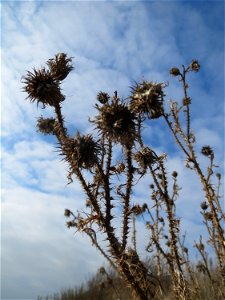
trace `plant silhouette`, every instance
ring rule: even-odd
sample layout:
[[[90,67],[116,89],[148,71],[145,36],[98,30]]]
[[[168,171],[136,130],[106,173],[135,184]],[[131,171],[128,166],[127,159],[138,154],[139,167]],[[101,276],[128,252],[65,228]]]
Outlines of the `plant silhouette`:
[[[92,243],[108,261],[111,266],[122,276],[132,291],[134,299],[162,299],[165,295],[165,274],[169,276],[171,296],[175,299],[201,299],[201,291],[199,287],[199,272],[206,278],[210,287],[215,293],[215,299],[222,299],[225,295],[223,286],[225,271],[225,245],[223,224],[225,217],[221,207],[220,191],[221,175],[217,173],[217,187],[213,186],[212,179],[215,175],[214,152],[211,146],[203,145],[201,153],[209,160],[208,169],[204,172],[198,161],[195,151],[196,140],[191,128],[191,99],[188,94],[187,75],[192,72],[197,73],[200,69],[199,61],[194,60],[186,67],[174,67],[170,70],[170,74],[179,80],[183,93],[183,99],[181,103],[170,100],[170,108],[166,111],[165,100],[165,90],[168,84],[143,81],[135,84],[131,89],[130,96],[125,100],[120,99],[117,92],[111,95],[101,91],[97,94],[96,111],[96,116],[89,120],[98,134],[96,139],[92,134],[75,133],[74,137],[70,136],[66,127],[61,109],[65,97],[62,93],[60,85],[73,69],[72,59],[63,53],[59,53],[54,58],[47,61],[46,67],[28,73],[23,77],[24,89],[31,102],[52,107],[55,116],[50,118],[40,117],[37,122],[37,128],[41,133],[54,135],[58,140],[60,153],[69,166],[68,179],[71,184],[75,175],[87,197],[85,212],[74,213],[69,209],[65,209],[65,217],[69,218],[68,227],[84,233],[89,237]],[[194,244],[203,259],[195,267],[190,263],[189,252],[181,235],[181,222],[176,213],[176,202],[179,196],[178,173],[176,169],[172,174],[168,174],[166,168],[166,153],[159,154],[146,143],[143,134],[143,126],[146,121],[160,119],[164,119],[164,125],[169,128],[175,142],[186,157],[186,167],[196,172],[205,195],[200,208],[201,217],[208,231],[209,236],[208,243],[213,247],[216,258],[216,267],[218,271],[216,277],[210,268],[202,237]],[[154,262],[154,271],[140,257],[137,250],[137,230],[136,225],[138,216],[142,217],[149,232],[149,240],[146,248],[146,252]],[[141,205],[133,202],[132,195],[133,189],[146,174],[150,175],[151,181],[148,187],[152,199]],[[105,239],[105,246],[98,241],[102,235]],[[114,154],[119,148],[120,156]],[[168,188],[172,183],[172,191]]]

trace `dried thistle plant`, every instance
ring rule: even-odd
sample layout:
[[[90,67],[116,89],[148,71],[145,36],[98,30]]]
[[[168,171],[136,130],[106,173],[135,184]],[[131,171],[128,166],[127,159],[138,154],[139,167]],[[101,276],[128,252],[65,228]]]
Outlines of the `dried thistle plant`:
[[[145,145],[142,130],[145,120],[163,118],[181,150],[186,155],[186,167],[196,170],[206,197],[201,204],[201,214],[209,235],[208,243],[213,246],[220,272],[219,279],[213,281],[213,276],[208,264],[205,246],[200,238],[200,244],[194,243],[203,260],[196,267],[210,282],[211,288],[216,291],[215,287],[224,276],[225,247],[223,223],[225,219],[220,200],[221,175],[217,173],[217,188],[211,183],[215,167],[214,163],[215,155],[211,146],[203,146],[201,153],[209,160],[208,173],[204,173],[198,161],[194,148],[196,142],[195,137],[191,129],[191,119],[190,108],[192,100],[188,95],[188,85],[186,79],[188,72],[197,72],[201,69],[197,60],[193,60],[188,67],[182,66],[182,70],[174,66],[169,73],[180,80],[183,88],[184,96],[181,103],[170,100],[170,112],[166,111],[164,103],[166,84],[143,81],[137,84],[132,88],[128,103],[121,101],[116,92],[112,96],[102,91],[97,94],[96,116],[90,121],[98,132],[100,138],[96,141],[92,135],[83,135],[77,132],[74,137],[68,135],[61,109],[61,103],[65,98],[61,93],[60,84],[73,69],[72,59],[63,53],[59,53],[54,58],[47,61],[48,70],[44,68],[30,72],[24,77],[24,90],[31,102],[42,103],[43,107],[49,104],[54,110],[55,118],[46,118],[40,117],[37,122],[37,130],[44,134],[54,134],[58,141],[60,154],[69,165],[68,179],[70,184],[73,176],[77,177],[87,197],[86,204],[86,211],[81,211],[74,214],[70,209],[65,209],[64,216],[70,219],[66,222],[67,227],[82,232],[88,236],[92,243],[108,261],[111,266],[122,276],[133,291],[133,298],[142,300],[155,299],[162,299],[166,294],[170,293],[172,299],[201,299],[201,295],[199,278],[190,262],[189,250],[181,240],[181,219],[177,216],[176,203],[179,199],[179,175],[177,171],[173,171],[171,175],[167,173],[166,164],[166,154],[157,154],[149,145]],[[146,246],[146,251],[156,263],[157,267],[155,274],[140,257],[138,253],[137,236],[142,233],[137,232],[137,219],[141,217],[149,233],[149,240]],[[150,175],[151,182],[149,186],[150,200],[143,205],[139,204],[132,194],[134,187],[145,174]],[[115,162],[114,156],[115,145],[120,147],[122,160]],[[118,211],[121,212],[120,224],[121,228],[120,235],[115,225]],[[107,246],[103,247],[100,240],[103,235]],[[101,268],[101,273],[110,281],[105,271]],[[219,295],[225,296],[225,291],[221,288]],[[185,115],[185,123],[181,122],[182,118],[181,114]],[[84,176],[89,173],[89,180]],[[168,188],[172,183],[172,189]],[[169,280],[169,292],[167,290]]]

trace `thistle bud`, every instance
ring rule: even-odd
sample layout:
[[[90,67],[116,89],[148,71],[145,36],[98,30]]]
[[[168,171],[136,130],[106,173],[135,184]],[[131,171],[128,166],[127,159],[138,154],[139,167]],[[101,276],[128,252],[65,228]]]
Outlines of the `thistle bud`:
[[[170,73],[171,75],[176,76],[181,75],[180,71],[177,67],[173,67],[172,69],[171,67]]]
[[[64,214],[65,217],[70,217],[71,213],[72,212],[68,209],[65,209]]]
[[[188,253],[188,248],[184,247],[183,248],[184,253]]]
[[[198,72],[200,69],[200,65],[197,60],[192,60],[192,63],[190,65],[191,70],[195,72]]]
[[[110,98],[110,97],[107,93],[103,92],[99,92],[97,96],[97,100],[102,104],[106,104]]]
[[[187,97],[183,99],[183,105],[185,106],[191,104],[191,98],[189,97]]]
[[[209,157],[213,157],[214,155],[214,153],[211,147],[209,146],[206,146],[202,147],[201,153],[205,156]]]
[[[205,220],[210,221],[214,220],[213,219],[213,217],[212,213],[208,212],[207,212],[205,213],[204,214]]]
[[[220,173],[216,173],[216,178],[217,176],[218,180],[221,180],[221,174]]]
[[[205,201],[201,203],[201,208],[204,210],[206,210],[208,207],[207,203],[205,202],[207,201]]]
[[[175,179],[178,175],[179,174],[175,171],[173,171],[172,175]]]

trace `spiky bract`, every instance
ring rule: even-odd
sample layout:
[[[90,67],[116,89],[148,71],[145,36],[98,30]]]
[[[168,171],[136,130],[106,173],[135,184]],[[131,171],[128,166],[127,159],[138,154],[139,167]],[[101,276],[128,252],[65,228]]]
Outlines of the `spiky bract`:
[[[54,134],[55,127],[56,121],[54,118],[43,118],[42,115],[39,119],[38,117],[37,124],[37,130],[42,133],[46,135],[49,134]]]
[[[24,76],[24,80],[23,83],[25,84],[24,89],[24,91],[28,93],[28,97],[26,98],[29,98],[31,102],[33,102],[37,101],[37,103],[41,102],[45,108],[46,105],[54,106],[58,104],[64,100],[65,98],[62,94],[60,89],[59,82],[51,73],[50,71],[43,68],[39,70],[36,70],[35,67],[33,73],[29,71],[28,71],[26,76]]]
[[[148,82],[144,81],[139,84],[135,84],[137,85],[132,89],[132,94],[130,102],[130,108],[133,112],[141,114],[146,116],[151,119],[159,118],[163,113],[164,112],[163,105],[163,95],[164,97],[163,88],[163,84],[161,83],[156,84],[152,82]]]
[[[59,53],[57,54],[56,54],[54,59],[50,59],[47,61],[47,65],[48,65],[52,75],[58,80],[60,81],[64,80],[67,76],[73,69],[73,67],[71,63],[72,62],[72,58],[68,58],[66,53]]]
[[[93,121],[97,126],[101,133],[107,136],[115,142],[121,143],[122,145],[126,145],[133,142],[135,138],[136,133],[135,128],[135,122],[136,118],[134,113],[129,109],[127,105],[123,103],[118,99],[112,101],[112,103],[107,103],[101,107],[97,106],[95,107],[98,109],[99,113]]]
[[[76,166],[74,167],[79,168],[90,169],[94,167],[98,161],[98,155],[100,152],[100,147],[98,143],[94,140],[92,136],[88,134],[86,135],[80,135],[78,131],[74,139],[69,139],[62,147],[62,154],[65,155],[65,159],[69,162],[71,166]]]

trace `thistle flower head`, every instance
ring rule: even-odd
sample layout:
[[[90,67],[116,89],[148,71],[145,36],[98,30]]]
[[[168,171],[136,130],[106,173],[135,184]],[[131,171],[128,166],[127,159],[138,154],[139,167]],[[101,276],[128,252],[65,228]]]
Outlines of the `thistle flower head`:
[[[134,114],[130,110],[125,103],[122,103],[118,98],[110,103],[105,103],[102,107],[96,106],[99,112],[98,114],[92,122],[94,123],[101,133],[107,136],[117,143],[121,143],[122,145],[126,145],[133,142],[136,136],[135,123],[136,118]]]
[[[28,70],[27,75],[23,77],[23,82],[25,85],[23,89],[24,91],[28,93],[28,97],[26,98],[29,98],[31,102],[37,101],[37,103],[41,102],[45,108],[45,105],[56,106],[54,105],[58,104],[64,100],[65,98],[61,93],[61,92],[58,80],[54,77],[50,71],[43,68],[39,70],[36,70],[35,67],[33,73],[29,71]]]
[[[142,147],[135,155],[135,159],[139,165],[139,166],[145,170],[147,166],[152,164],[156,162],[157,160],[157,158],[154,152],[148,147]]]
[[[46,135],[49,134],[54,134],[54,132],[56,121],[54,118],[43,118],[42,116],[37,120],[37,124],[36,126],[38,131]]]
[[[47,62],[47,66],[48,64],[51,73],[56,79],[60,81],[64,80],[67,76],[73,69],[73,67],[71,63],[72,62],[72,58],[68,58],[66,53],[59,53],[57,54],[56,54],[54,59],[49,59]]]
[[[65,155],[65,160],[69,162],[70,165],[73,165],[79,168],[90,169],[92,169],[96,164],[98,160],[98,155],[100,152],[100,147],[96,141],[95,141],[91,135],[80,135],[78,131],[74,139],[71,139],[66,142],[62,147],[62,154]]]
[[[163,113],[164,112],[163,107],[163,95],[164,97],[163,88],[163,84],[161,83],[156,84],[152,82],[148,82],[144,81],[139,84],[135,84],[137,85],[132,89],[132,94],[130,102],[130,107],[131,111],[135,113],[139,113],[145,115],[149,118],[152,119],[159,118]]]

